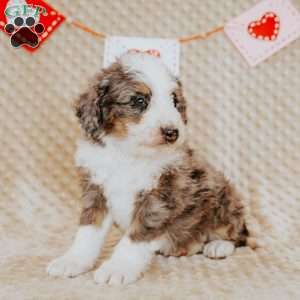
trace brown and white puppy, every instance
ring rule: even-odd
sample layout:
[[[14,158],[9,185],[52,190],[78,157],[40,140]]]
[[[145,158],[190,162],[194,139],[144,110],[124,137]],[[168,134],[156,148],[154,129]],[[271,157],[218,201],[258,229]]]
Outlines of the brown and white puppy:
[[[141,53],[128,53],[98,75],[88,91],[82,95],[75,105],[77,116],[86,137],[77,145],[76,162],[82,176],[83,202],[79,228],[72,246],[64,255],[50,263],[47,270],[50,275],[72,277],[92,269],[113,223],[124,231],[124,235],[116,247],[110,259],[102,264],[95,274],[95,281],[99,283],[124,284],[137,280],[157,252],[167,255],[190,255],[200,252],[211,258],[222,258],[232,254],[236,246],[244,245],[247,237],[242,204],[234,189],[223,176],[206,163],[196,160],[186,141],[186,105],[180,82],[170,74],[159,58]]]

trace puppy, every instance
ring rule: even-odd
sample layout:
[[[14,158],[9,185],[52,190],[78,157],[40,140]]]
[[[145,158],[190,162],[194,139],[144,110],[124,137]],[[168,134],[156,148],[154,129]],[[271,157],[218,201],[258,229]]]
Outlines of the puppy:
[[[178,256],[195,254],[201,252],[206,256],[212,258],[223,258],[232,254],[236,246],[244,245],[248,234],[245,224],[242,203],[235,190],[224,177],[205,162],[196,160],[186,141],[186,102],[183,96],[181,83],[172,76],[159,58],[143,53],[127,53],[116,62],[97,75],[89,90],[76,101],[75,110],[85,136],[78,146],[76,161],[82,180],[82,209],[80,219],[80,225],[72,245],[66,253],[49,264],[48,273],[54,276],[74,277],[93,268],[110,229],[114,223],[125,232],[110,258],[94,273],[96,283],[125,284],[136,281],[146,269],[155,253]]]

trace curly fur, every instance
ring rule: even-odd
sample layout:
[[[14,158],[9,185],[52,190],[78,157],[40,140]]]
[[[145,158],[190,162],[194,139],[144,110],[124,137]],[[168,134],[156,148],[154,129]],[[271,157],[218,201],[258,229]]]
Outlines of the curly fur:
[[[202,251],[206,255],[213,258],[220,258],[232,254],[235,246],[245,245],[248,233],[245,225],[242,201],[234,187],[218,172],[206,163],[197,159],[188,145],[186,134],[187,117],[186,112],[186,103],[179,80],[172,76],[159,58],[139,53],[126,55],[96,76],[88,91],[75,102],[76,113],[86,138],[79,143],[76,155],[76,163],[83,174],[83,206],[80,222],[80,229],[71,252],[77,255],[55,261],[49,266],[48,273],[57,275],[63,264],[69,266],[74,276],[74,269],[68,265],[71,260],[73,265],[81,254],[83,260],[75,275],[87,270],[85,262],[86,249],[96,245],[100,249],[110,226],[113,222],[125,232],[112,257],[95,274],[95,282],[117,284],[135,281],[146,268],[155,252],[159,252],[168,255],[190,255]],[[89,259],[88,266],[92,266]]]

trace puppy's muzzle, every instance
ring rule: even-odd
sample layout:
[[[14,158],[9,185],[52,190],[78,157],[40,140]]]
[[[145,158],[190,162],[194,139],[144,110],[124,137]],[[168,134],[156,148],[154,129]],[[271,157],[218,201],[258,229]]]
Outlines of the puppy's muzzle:
[[[168,127],[170,128],[161,128],[161,133],[164,139],[167,143],[173,143],[177,140],[179,136],[179,132],[178,129],[172,128]]]

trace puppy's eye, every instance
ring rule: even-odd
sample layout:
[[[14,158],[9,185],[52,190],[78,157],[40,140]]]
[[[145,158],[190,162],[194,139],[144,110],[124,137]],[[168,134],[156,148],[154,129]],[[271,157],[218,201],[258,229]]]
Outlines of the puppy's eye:
[[[139,95],[131,97],[131,106],[137,108],[142,109],[140,110],[145,110],[147,108],[148,104],[145,96],[143,95]]]
[[[177,96],[175,92],[173,92],[172,95],[174,105],[177,109],[178,104],[178,100]]]

